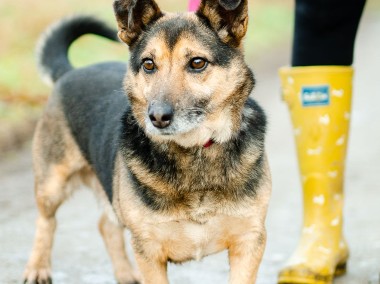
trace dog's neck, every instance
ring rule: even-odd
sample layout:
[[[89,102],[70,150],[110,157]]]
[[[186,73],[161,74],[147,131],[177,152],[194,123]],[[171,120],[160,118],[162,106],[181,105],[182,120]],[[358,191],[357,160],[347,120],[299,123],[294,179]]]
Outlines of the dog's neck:
[[[183,201],[179,202],[181,198],[190,198],[189,202],[191,203],[205,194],[217,195],[219,199],[234,200],[255,195],[255,190],[262,177],[262,164],[264,160],[264,149],[265,119],[264,113],[252,100],[248,100],[243,111],[241,129],[229,141],[222,143],[207,142],[204,146],[185,148],[172,141],[163,143],[155,142],[148,138],[135,120],[131,112],[127,112],[124,117],[123,134],[120,140],[124,163],[128,169],[132,183],[141,199],[155,210],[168,210],[178,204],[189,204]],[[156,190],[161,185],[165,185],[166,191]]]

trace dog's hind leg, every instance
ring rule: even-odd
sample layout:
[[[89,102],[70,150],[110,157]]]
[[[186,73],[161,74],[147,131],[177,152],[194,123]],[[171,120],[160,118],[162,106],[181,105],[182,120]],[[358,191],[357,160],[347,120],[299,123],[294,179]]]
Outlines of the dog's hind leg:
[[[63,116],[51,102],[51,107],[44,113],[42,118],[37,125],[33,143],[33,162],[35,178],[35,195],[38,212],[36,232],[33,248],[24,275],[25,283],[32,283],[37,284],[44,283],[51,283],[51,253],[56,225],[55,213],[59,207],[70,194],[74,188],[73,180],[77,173],[85,166],[85,162],[77,146],[76,146],[64,121]]]
[[[115,277],[119,284],[136,284],[140,283],[138,280],[138,275],[134,271],[128,258],[126,252],[125,248],[124,235],[124,228],[110,220],[106,214],[103,214],[100,219],[99,224],[99,230],[103,238],[106,247],[111,259],[114,269]]]
[[[47,173],[42,176],[36,175],[35,186],[35,193],[38,210],[37,225],[33,249],[24,274],[25,283],[51,283],[51,252],[53,243],[53,239],[56,226],[56,221],[55,214],[58,208],[68,195],[66,185],[69,177],[65,167],[61,165],[54,165],[47,167]]]

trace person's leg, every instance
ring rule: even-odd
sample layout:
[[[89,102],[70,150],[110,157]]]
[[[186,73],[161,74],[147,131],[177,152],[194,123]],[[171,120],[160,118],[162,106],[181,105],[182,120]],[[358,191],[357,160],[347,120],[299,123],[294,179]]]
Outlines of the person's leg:
[[[318,66],[323,65],[350,66],[353,61],[354,44],[356,33],[365,3],[365,0],[296,0],[295,22],[292,59],[292,66]]]
[[[333,276],[344,273],[348,256],[348,249],[342,233],[343,187],[345,162],[351,106],[352,80],[352,68],[354,40],[365,0],[297,0],[292,67],[282,68],[280,72],[284,99],[288,104],[291,115],[295,135],[303,192],[304,213],[303,228],[299,244],[295,252],[279,274],[278,283],[332,283]]]

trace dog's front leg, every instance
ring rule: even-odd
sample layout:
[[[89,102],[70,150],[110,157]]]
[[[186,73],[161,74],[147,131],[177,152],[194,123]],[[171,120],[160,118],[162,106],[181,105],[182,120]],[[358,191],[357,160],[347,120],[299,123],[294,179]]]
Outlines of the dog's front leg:
[[[168,284],[169,282],[167,276],[167,259],[163,255],[161,250],[156,246],[149,243],[138,241],[136,239],[132,239],[133,248],[134,248],[135,257],[141,276],[143,284]]]
[[[266,242],[266,236],[265,227],[262,230],[251,232],[242,236],[240,236],[233,240],[232,241],[229,247],[230,276],[229,284],[251,284],[255,283],[258,270],[264,251]]]
[[[99,225],[99,229],[102,236],[113,265],[114,269],[115,276],[119,284],[140,283],[136,280],[139,279],[138,275],[134,272],[131,264],[127,256],[125,248],[124,233],[124,228],[119,225],[114,223],[106,214],[103,214],[100,220]]]
[[[149,259],[145,256],[138,253],[136,253],[135,256],[142,278],[142,283],[145,284],[168,284],[167,271],[167,263],[165,262],[161,262],[156,259]]]

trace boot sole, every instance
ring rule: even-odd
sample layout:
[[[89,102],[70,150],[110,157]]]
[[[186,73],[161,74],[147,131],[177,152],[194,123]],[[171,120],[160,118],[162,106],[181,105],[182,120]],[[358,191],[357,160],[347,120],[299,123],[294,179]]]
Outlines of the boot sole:
[[[297,275],[281,276],[279,277],[278,284],[332,284],[335,277],[338,277],[345,274],[347,270],[347,260],[345,260],[340,263],[338,263],[335,269],[335,271],[333,275],[310,275],[309,277],[305,276],[295,276]]]

